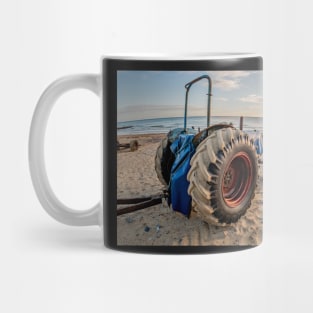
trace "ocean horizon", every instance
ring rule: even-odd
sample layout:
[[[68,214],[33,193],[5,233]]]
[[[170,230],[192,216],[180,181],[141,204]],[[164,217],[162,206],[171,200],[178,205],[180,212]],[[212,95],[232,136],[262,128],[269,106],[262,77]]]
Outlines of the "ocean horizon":
[[[184,122],[184,117],[170,117],[166,118],[155,118],[118,122],[117,123],[117,134],[120,135],[142,134],[161,133],[166,133],[173,129],[178,128],[183,128]],[[243,124],[243,130],[249,133],[258,133],[258,134],[263,132],[263,117],[244,117]],[[239,128],[240,120],[240,116],[211,116],[211,120],[210,123],[211,125],[223,123],[232,123],[233,126]],[[187,118],[187,127],[203,130],[202,129],[206,128],[207,118],[204,116],[191,116]]]

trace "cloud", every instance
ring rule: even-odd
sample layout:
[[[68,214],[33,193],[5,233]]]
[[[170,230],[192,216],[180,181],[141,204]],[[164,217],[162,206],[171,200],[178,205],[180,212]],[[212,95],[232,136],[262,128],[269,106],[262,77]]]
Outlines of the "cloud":
[[[227,102],[229,100],[227,98],[223,97],[214,97],[214,100],[217,101]]]
[[[221,80],[215,80],[213,81],[215,89],[216,88],[227,90],[231,90],[239,88],[240,84],[239,80],[236,80],[225,79]]]
[[[253,94],[251,94],[245,97],[240,98],[239,100],[243,102],[245,102],[257,104],[262,104],[263,100],[263,98],[264,97]]]
[[[217,74],[213,76],[223,78],[225,77],[228,78],[240,78],[249,76],[252,73],[249,71],[219,71],[215,73]]]
[[[228,90],[226,91],[237,89],[241,86],[241,79],[245,77],[248,77],[251,73],[251,71],[218,71],[216,72],[212,72],[208,74],[211,75],[213,82],[214,88],[218,88],[224,90]]]
[[[229,91],[237,89],[241,87],[241,79],[250,76],[255,71],[207,71],[203,73],[208,74],[211,78],[213,82],[213,88],[223,89],[221,90]],[[188,71],[188,73],[192,76],[197,76],[199,75],[199,71]],[[207,86],[207,82],[208,81],[204,80],[200,82],[203,86]],[[182,71],[181,73],[185,75],[187,73]]]

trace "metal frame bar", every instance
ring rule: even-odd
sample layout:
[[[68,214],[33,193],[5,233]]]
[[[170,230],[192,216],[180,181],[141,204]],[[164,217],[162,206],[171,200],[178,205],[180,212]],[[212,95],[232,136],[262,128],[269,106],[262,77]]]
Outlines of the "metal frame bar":
[[[117,204],[119,205],[134,204],[129,206],[128,206],[120,208],[117,209],[117,216],[133,212],[150,207],[154,205],[162,203],[162,200],[165,196],[161,194],[160,195],[150,196],[152,197],[140,198],[121,199],[117,199]]]
[[[210,125],[211,109],[211,99],[212,93],[211,95],[212,85],[212,81],[209,75],[203,75],[193,80],[185,85],[186,90],[185,101],[185,105],[184,124],[184,131],[188,130],[187,129],[187,109],[188,97],[189,91],[192,85],[197,82],[203,79],[208,79],[208,97],[207,116],[207,127],[211,126]]]

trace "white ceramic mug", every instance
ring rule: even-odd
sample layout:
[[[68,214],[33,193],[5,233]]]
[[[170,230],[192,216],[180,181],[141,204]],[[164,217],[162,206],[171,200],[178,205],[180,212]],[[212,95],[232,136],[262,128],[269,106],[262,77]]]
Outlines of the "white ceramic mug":
[[[44,209],[59,222],[76,226],[99,225],[104,232],[104,244],[110,248],[127,251],[163,253],[192,253],[233,251],[260,245],[262,238],[262,133],[262,75],[263,65],[262,58],[256,54],[227,53],[198,56],[164,58],[140,57],[103,57],[100,74],[86,74],[63,77],[52,83],[42,94],[37,104],[31,125],[29,143],[29,162],[32,181],[39,200]],[[102,112],[102,192],[100,202],[89,210],[79,211],[65,206],[57,197],[50,186],[45,166],[44,153],[45,132],[50,112],[58,98],[67,91],[79,88],[88,89],[100,97]]]

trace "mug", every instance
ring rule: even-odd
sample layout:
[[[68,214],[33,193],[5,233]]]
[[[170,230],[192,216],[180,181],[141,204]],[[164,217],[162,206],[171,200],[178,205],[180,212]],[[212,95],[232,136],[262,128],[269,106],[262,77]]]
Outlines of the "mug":
[[[101,60],[101,74],[86,74],[63,77],[52,83],[39,98],[32,120],[29,141],[29,166],[34,189],[43,208],[54,218],[61,223],[78,226],[99,225],[103,231],[104,245],[109,248],[125,251],[163,253],[202,253],[235,251],[257,246],[262,242],[263,154],[262,81],[263,61],[259,55],[247,53],[225,53],[188,57],[140,57],[108,56]],[[102,112],[102,173],[101,201],[89,210],[79,211],[65,206],[57,197],[50,186],[45,167],[44,152],[44,140],[47,123],[52,107],[60,96],[70,90],[79,88],[88,89],[100,97]]]

